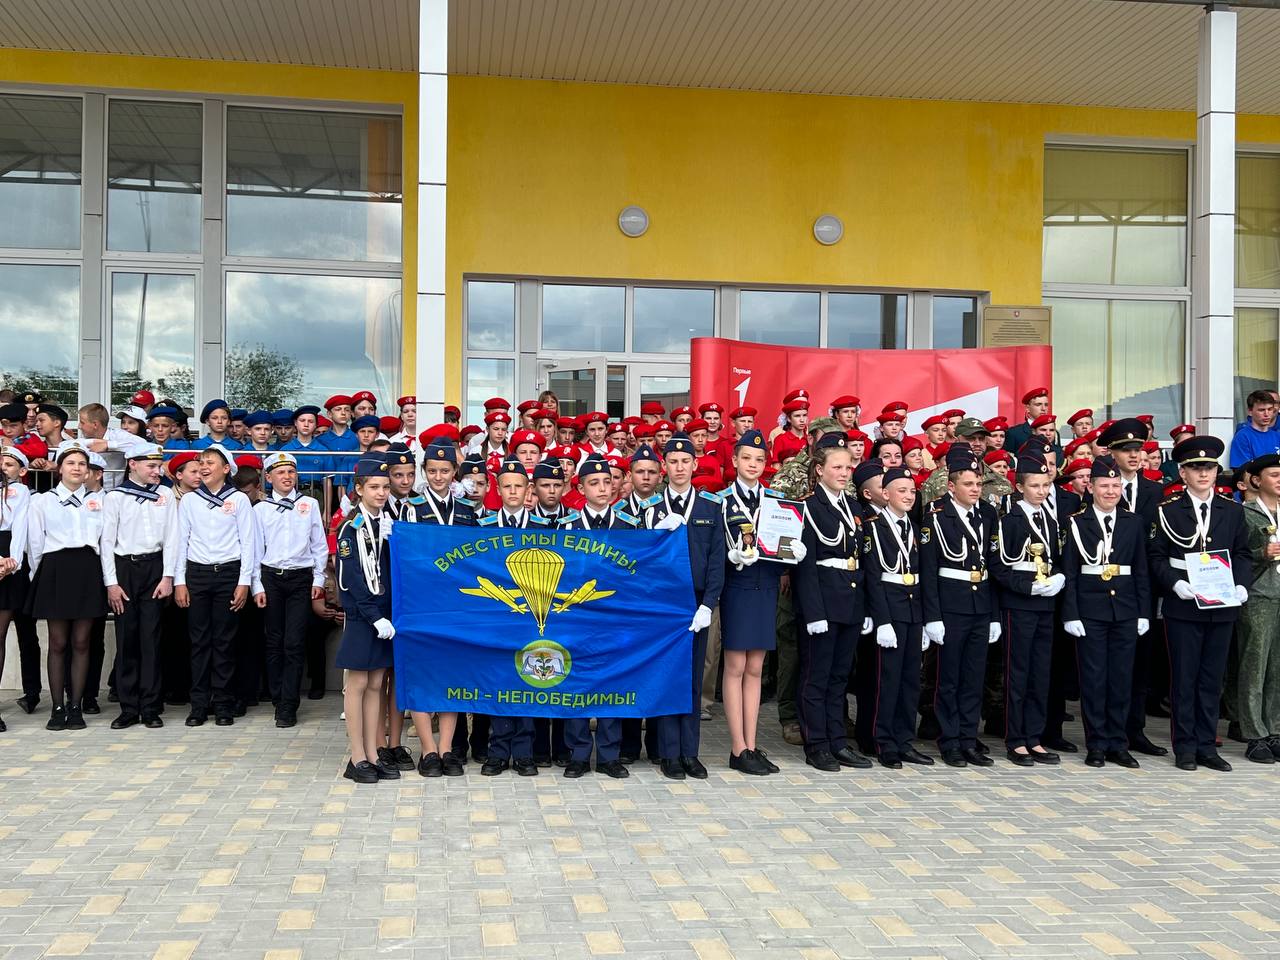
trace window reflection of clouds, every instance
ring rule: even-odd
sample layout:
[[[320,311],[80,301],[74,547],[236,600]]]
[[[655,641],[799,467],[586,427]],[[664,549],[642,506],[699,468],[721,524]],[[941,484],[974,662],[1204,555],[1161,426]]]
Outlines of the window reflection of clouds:
[[[80,207],[82,107],[80,99],[13,95],[0,97],[0,212],[0,247],[46,249],[74,249],[80,246]]]
[[[633,351],[641,353],[688,353],[691,338],[714,335],[714,291],[706,289],[635,287],[633,313],[634,318]]]
[[[299,396],[287,398],[289,403],[320,402],[333,393],[373,389],[384,406],[399,396],[401,335],[401,280],[394,278],[372,278],[232,272],[226,277],[226,341],[228,353],[251,350],[258,344],[298,361],[305,379]]]
[[[464,423],[484,426],[484,401],[494,396],[510,398],[514,395],[514,360],[473,358],[467,361],[467,392],[468,402],[465,413]]]
[[[740,338],[747,341],[790,346],[818,346],[819,296],[817,292],[745,290],[740,295]]]
[[[542,345],[544,349],[618,353],[624,351],[624,288],[612,286],[544,284],[543,291]]]
[[[514,340],[515,284],[507,282],[469,281],[467,285],[467,324],[469,349],[483,351],[508,351],[513,349]]]
[[[11,264],[0,264],[0,342],[6,345],[0,353],[0,376],[7,385],[18,371],[60,372],[64,375],[79,376],[79,323],[80,299],[78,267]]]
[[[114,273],[112,277],[111,302],[113,382],[122,374],[137,373],[145,382],[171,381],[176,375],[180,382],[194,378],[195,279],[189,275]],[[177,396],[183,402],[194,403],[195,397]]]
[[[201,208],[202,107],[196,104],[112,100],[109,107],[107,172],[108,184],[107,246],[111,250],[194,253],[200,250]]]

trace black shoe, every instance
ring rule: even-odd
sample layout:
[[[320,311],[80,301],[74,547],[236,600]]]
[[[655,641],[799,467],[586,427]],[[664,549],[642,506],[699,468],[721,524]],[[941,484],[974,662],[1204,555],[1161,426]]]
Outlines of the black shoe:
[[[812,767],[821,771],[828,772],[838,772],[841,768],[840,764],[831,752],[824,750],[820,750],[806,756],[806,763]]]
[[[1268,738],[1266,742],[1275,759],[1280,760],[1280,737],[1273,736]]]
[[[297,722],[296,714],[293,710],[285,709],[277,709],[275,716],[275,727],[285,729],[295,727]]]
[[[161,717],[157,715],[151,715],[142,717],[142,723],[146,728],[155,729],[162,728],[164,723]]]
[[[621,753],[618,758],[619,762],[625,765],[630,765],[636,762],[639,758],[639,754],[627,753]]]
[[[703,765],[699,759],[696,757],[679,757],[679,764],[687,775],[696,779],[707,779],[709,775],[707,768]]]
[[[534,755],[534,763],[540,768],[550,768],[553,764],[553,758],[549,755]]]
[[[417,764],[417,771],[422,777],[434,778],[443,776],[443,763],[439,754],[434,752],[429,754],[423,754]]]
[[[67,724],[66,711],[64,707],[56,705],[52,707],[50,717],[46,725],[46,729],[50,731],[63,731],[67,729]]]
[[[590,763],[583,761],[570,760],[564,767],[563,777],[570,779],[577,779],[583,777],[591,771]]]
[[[484,764],[489,758],[487,752],[477,752],[473,750],[472,753],[472,757],[477,763]],[[466,762],[465,753],[462,758],[464,763]]]
[[[139,723],[141,719],[138,714],[122,713],[110,723],[110,729],[115,730],[121,730],[130,727]]]
[[[730,768],[751,776],[768,776],[770,771],[763,761],[753,750],[744,750],[736,756],[731,754],[729,760]]]
[[[969,764],[982,767],[989,767],[994,765],[994,761],[988,754],[979,752],[976,748],[966,748],[961,751],[964,758]]]
[[[941,757],[945,765],[952,767],[966,767],[968,762],[962,750],[958,748],[949,748],[941,751]]]
[[[603,773],[612,778],[617,779],[626,778],[630,776],[630,771],[619,759],[602,763],[597,760],[596,769],[596,773]]]
[[[1078,746],[1073,742],[1061,737],[1047,738],[1042,740],[1042,746],[1050,749],[1056,751],[1068,753],[1074,753],[1078,752]]]
[[[184,724],[188,727],[197,727],[202,725],[206,722],[207,716],[203,713],[198,713],[192,712],[186,719]]]
[[[82,701],[81,709],[84,715],[101,715],[101,710],[100,705],[95,697],[85,697]]]
[[[899,757],[905,763],[909,763],[917,765],[929,766],[935,764],[933,758],[922,753],[913,746],[909,746],[904,750],[899,751]]]
[[[501,774],[508,769],[508,761],[504,759],[489,758],[484,761],[480,771],[483,776],[496,776]]]
[[[833,752],[833,756],[841,765],[854,768],[867,769],[871,768],[873,764],[869,758],[847,746]]]
[[[536,776],[538,773],[538,768],[535,762],[530,758],[517,758],[512,761],[512,767],[518,775],[527,777]]]
[[[989,756],[991,751],[989,747],[982,741],[976,739],[974,749],[975,751],[984,756]]]
[[[1014,764],[1023,767],[1031,767],[1035,765],[1035,761],[1031,757],[1030,753],[1021,753],[1013,749],[1008,749],[1006,753],[1007,759]]]
[[[1215,754],[1197,755],[1196,760],[1197,764],[1219,772],[1229,772],[1232,768],[1229,762],[1216,753]]]
[[[308,700],[322,700],[325,696],[325,690],[321,689],[313,689],[308,692]]]
[[[1228,726],[1227,737],[1232,740],[1238,742],[1246,742],[1246,738],[1243,735],[1241,724],[1237,721],[1231,721]]]
[[[1134,737],[1129,738],[1129,750],[1135,752],[1150,756],[1164,756],[1169,753],[1168,749],[1164,747],[1156,745],[1145,736],[1140,734]]]
[[[415,769],[416,765],[409,750],[401,744],[392,748],[394,764],[400,771],[411,771]]]
[[[686,779],[686,773],[680,760],[665,758],[660,760],[659,766],[664,777],[674,780],[682,780]]]
[[[39,705],[40,699],[39,695],[27,695],[18,698],[16,702],[19,707],[26,715],[32,715]]]
[[[247,705],[245,701],[236,701],[233,706],[232,714],[234,718],[242,718],[246,716],[247,712]]]
[[[1034,762],[1047,765],[1056,765],[1060,763],[1060,756],[1052,752],[1030,748],[1029,753]]]
[[[753,751],[765,767],[770,774],[776,773],[780,772],[780,768],[775,764],[769,760],[767,754],[762,750],[757,748]]]
[[[1140,764],[1132,755],[1128,750],[1121,749],[1121,750],[1106,751],[1105,757],[1106,761],[1128,769],[1134,769],[1139,768]]]
[[[357,783],[373,784],[377,782],[379,778],[377,768],[366,760],[356,764],[349,761],[344,772],[343,776]]]
[[[1197,760],[1195,756],[1190,754],[1176,756],[1175,762],[1177,769],[1188,771],[1193,771],[1197,769]]]
[[[232,715],[218,715],[215,720],[215,725],[221,727],[234,725],[235,719]]]
[[[456,777],[464,775],[464,761],[458,755],[451,752],[446,752],[441,758],[441,766],[442,774],[447,777]]]
[[[86,729],[86,724],[83,717],[82,709],[79,705],[73,704],[69,704],[66,708],[66,730],[81,730]]]
[[[902,762],[897,751],[891,751],[888,750],[879,752],[878,759],[882,766],[891,769],[902,769]]]
[[[0,720],[0,733],[7,732],[7,725],[1,717]]]
[[[1104,751],[1095,749],[1091,749],[1086,752],[1085,764],[1090,767],[1101,768],[1105,766],[1106,759],[1106,755]]]
[[[401,772],[395,765],[385,763],[380,761],[374,765],[379,780],[396,780],[401,779]]]

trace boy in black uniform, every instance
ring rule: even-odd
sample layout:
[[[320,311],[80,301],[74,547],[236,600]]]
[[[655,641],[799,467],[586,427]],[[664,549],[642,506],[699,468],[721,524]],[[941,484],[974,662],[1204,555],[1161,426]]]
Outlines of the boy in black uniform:
[[[1187,561],[1220,550],[1229,557],[1237,601],[1242,604],[1249,598],[1245,584],[1251,582],[1252,563],[1243,508],[1229,497],[1215,495],[1214,488],[1224,444],[1214,437],[1191,437],[1174,446],[1173,453],[1185,490],[1159,504],[1148,551],[1152,574],[1161,590],[1171,664],[1172,742],[1178,769],[1193,770],[1200,766],[1224,772],[1232,768],[1217,752],[1216,735],[1220,699],[1233,626],[1239,614],[1239,606],[1200,609],[1187,578]]]
[[[957,447],[947,451],[948,495],[934,502],[926,512],[921,531],[920,554],[925,625],[923,634],[929,643],[938,646],[936,661],[937,677],[934,708],[940,732],[938,741],[943,761],[949,766],[990,766],[994,761],[977,749],[977,734],[988,645],[999,639],[1001,629],[988,572],[989,539],[998,521],[995,509],[982,498],[983,470],[970,448]]]
[[[1122,479],[1114,459],[1102,456],[1091,465],[1092,502],[1069,519],[1064,538],[1063,567],[1066,580],[1062,605],[1065,631],[1077,641],[1081,703],[1086,739],[1086,765],[1100,768],[1108,761],[1130,768],[1139,766],[1128,750],[1125,728],[1132,691],[1132,676],[1137,640],[1149,631],[1150,588],[1146,553],[1146,530],[1137,514],[1117,508],[1122,496]]]

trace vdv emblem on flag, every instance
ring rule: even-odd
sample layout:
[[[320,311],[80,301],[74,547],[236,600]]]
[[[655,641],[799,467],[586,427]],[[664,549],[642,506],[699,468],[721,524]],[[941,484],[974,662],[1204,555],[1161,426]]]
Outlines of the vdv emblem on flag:
[[[392,536],[392,592],[397,695],[400,707],[426,712],[453,711],[500,715],[575,717],[640,717],[687,713],[690,709],[693,634],[687,629],[694,609],[686,535],[682,531],[561,531],[396,524]]]

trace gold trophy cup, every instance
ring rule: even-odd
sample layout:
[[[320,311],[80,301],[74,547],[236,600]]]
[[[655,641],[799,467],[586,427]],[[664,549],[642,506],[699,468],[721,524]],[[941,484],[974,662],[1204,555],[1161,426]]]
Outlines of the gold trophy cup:
[[[1036,570],[1035,577],[1035,582],[1045,582],[1048,578],[1049,565],[1044,559],[1043,554],[1045,549],[1044,545],[1039,543],[1030,545],[1030,550]]]

